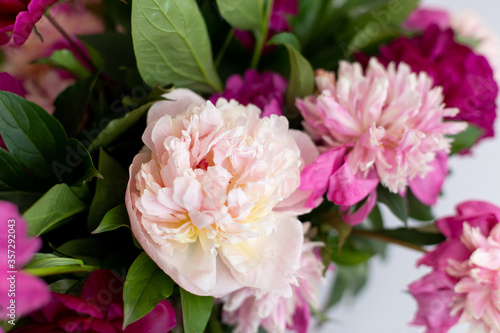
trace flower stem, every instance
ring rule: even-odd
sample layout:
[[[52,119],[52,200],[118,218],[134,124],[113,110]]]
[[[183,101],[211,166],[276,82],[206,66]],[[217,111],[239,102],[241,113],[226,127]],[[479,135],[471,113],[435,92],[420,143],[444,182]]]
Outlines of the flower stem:
[[[414,250],[425,253],[428,253],[425,249],[420,246],[403,241],[390,237],[389,236],[380,234],[375,231],[355,229],[354,228],[350,234],[362,237],[375,239],[386,242],[387,243],[394,244]]]
[[[45,16],[54,27],[68,42],[74,50],[77,54],[78,53],[90,68],[93,72],[95,72],[97,68],[96,67],[92,61],[84,51],[75,43],[73,39],[64,29],[49,13],[45,13]]]
[[[251,64],[251,68],[256,69],[257,67],[268,36],[269,25],[273,4],[274,0],[269,0],[263,14],[263,18],[261,22],[260,30],[256,38],[256,46],[252,58]]]
[[[216,58],[214,62],[216,68],[218,68],[223,56],[229,45],[233,36],[234,36],[234,29],[230,29],[230,30],[221,48],[218,53]]]
[[[67,266],[48,267],[30,268],[25,268],[23,271],[36,276],[41,277],[71,273],[89,273],[100,268],[98,266],[82,265],[84,266],[72,265]]]

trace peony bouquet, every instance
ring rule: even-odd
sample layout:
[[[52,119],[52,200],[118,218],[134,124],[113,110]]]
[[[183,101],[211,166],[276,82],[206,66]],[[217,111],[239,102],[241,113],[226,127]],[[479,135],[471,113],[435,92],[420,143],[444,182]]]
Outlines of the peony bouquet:
[[[436,217],[433,212],[449,174],[449,159],[473,159],[476,144],[493,137],[500,72],[500,43],[474,14],[451,15],[448,11],[424,7],[415,0],[130,0],[0,0],[0,318],[4,332],[155,332],[270,332],[311,332],[332,318],[328,311],[343,298],[358,294],[369,277],[369,259],[384,256],[388,242],[424,253],[417,264],[428,266],[428,273],[407,286],[419,307],[411,324],[425,326],[426,333],[444,333],[459,323],[469,322],[472,332],[500,333],[500,207],[477,199],[458,203],[456,216]],[[401,221],[396,228],[383,223],[390,214]],[[331,291],[320,299],[320,285]],[[373,332],[386,332],[383,322]]]

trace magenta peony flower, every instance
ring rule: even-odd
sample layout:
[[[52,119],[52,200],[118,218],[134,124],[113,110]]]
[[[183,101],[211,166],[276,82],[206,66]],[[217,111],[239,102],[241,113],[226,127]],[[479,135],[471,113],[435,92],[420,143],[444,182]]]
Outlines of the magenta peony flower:
[[[316,83],[321,95],[297,100],[297,106],[304,117],[303,126],[324,152],[312,164],[306,167],[301,176],[301,190],[312,190],[310,205],[326,192],[329,200],[341,206],[351,206],[369,196],[363,207],[354,215],[350,215],[348,207],[340,207],[346,218],[352,224],[361,223],[376,203],[375,190],[379,182],[393,193],[404,192],[409,184],[418,199],[429,205],[435,203],[447,171],[446,158],[451,140],[445,135],[458,133],[466,127],[466,123],[444,122],[444,117],[457,115],[458,109],[443,108],[441,88],[432,88],[432,81],[425,73],[413,74],[407,64],[400,64],[398,68],[392,63],[386,70],[376,59],[371,59],[365,75],[360,64],[341,63],[336,81],[333,73],[318,71],[316,75]]]
[[[234,99],[243,105],[254,104],[263,111],[260,117],[267,117],[272,114],[283,115],[283,96],[288,82],[279,74],[271,72],[264,72],[260,74],[255,70],[251,69],[246,71],[243,78],[237,74],[230,76],[226,82],[226,90],[222,93],[212,95],[209,100],[214,104],[221,97],[229,100]]]
[[[417,263],[432,267],[433,271],[419,280],[411,284],[409,288],[419,305],[419,309],[413,324],[427,326],[427,333],[443,333],[458,322],[470,322],[475,330],[495,333],[500,331],[500,310],[498,306],[500,299],[498,292],[500,285],[500,208],[485,202],[477,201],[469,201],[458,206],[456,216],[441,219],[435,222],[442,233],[447,237],[446,241],[440,244],[432,251],[424,255]]]
[[[144,317],[123,329],[123,301],[122,297],[123,281],[109,269],[100,269],[90,274],[83,287],[80,297],[58,293],[52,293],[52,299],[48,305],[31,315],[32,323],[12,331],[14,333],[32,332],[45,333],[71,332],[88,333],[100,332],[119,333],[167,333],[176,326],[176,319],[174,310],[168,302],[164,300],[157,304],[155,308]]]
[[[446,29],[450,27],[451,17],[449,13],[445,10],[422,7],[419,7],[408,16],[406,20],[403,24],[403,28],[410,30],[421,31],[426,29],[432,25],[438,25],[442,29]]]
[[[143,137],[146,147],[135,157],[130,169],[130,179],[127,190],[126,203],[134,235],[147,253],[181,287],[194,294],[221,297],[246,285],[279,294],[291,295],[290,281],[300,262],[300,253],[303,240],[301,223],[295,216],[310,211],[304,205],[309,193],[297,191],[304,162],[311,163],[318,154],[313,142],[302,132],[289,130],[286,118],[273,115],[260,119],[261,110],[254,105],[244,106],[233,100],[229,102],[221,97],[215,105],[186,89],[178,89],[164,96],[172,101],[157,102],[148,112],[148,125]]]
[[[5,56],[5,60],[0,66],[0,70],[7,72],[21,82],[26,93],[26,99],[39,105],[50,113],[54,111],[54,102],[58,95],[77,80],[74,76],[55,68],[40,64],[31,63],[39,58],[51,56],[54,51],[61,49],[73,50],[70,45],[44,16],[37,25],[37,30],[43,38],[43,42],[35,35],[30,36],[24,45],[15,47],[10,45],[3,46],[0,50]],[[64,2],[50,8],[50,12],[54,19],[72,36],[92,34],[96,34],[104,31],[104,25],[101,19],[86,9],[84,4],[80,2]],[[81,44],[76,38],[74,43]],[[81,60],[77,54],[77,59]]]
[[[50,300],[50,293],[44,281],[36,277],[22,271],[21,268],[29,262],[41,246],[41,238],[27,238],[28,229],[26,223],[20,215],[16,206],[10,202],[0,201],[0,220],[1,221],[0,238],[0,320],[13,320],[17,323],[17,319],[27,314],[44,306]]]
[[[268,39],[280,32],[289,31],[291,28],[288,22],[288,16],[293,16],[297,15],[298,9],[298,0],[274,0],[269,23]],[[246,49],[253,50],[255,43],[255,39],[252,33],[248,31],[235,30],[235,36],[242,44]],[[264,49],[265,54],[274,48],[274,46],[266,46]]]
[[[0,10],[1,14],[0,19],[0,45],[8,43],[11,38],[8,32],[12,32],[13,40],[15,44],[22,45],[29,37],[35,25],[41,18],[47,8],[59,1],[57,0],[0,0]]]
[[[483,129],[484,133],[483,137],[490,137],[494,135],[493,123],[496,117],[496,98],[498,94],[498,86],[494,79],[492,69],[485,57],[478,55],[467,46],[461,45],[454,40],[453,30],[440,30],[435,24],[425,30],[423,36],[411,38],[402,37],[386,46],[381,47],[380,51],[379,60],[386,65],[394,61],[407,63],[416,73],[425,72],[434,79],[434,86],[443,86],[444,103],[449,107],[455,107],[460,109],[460,114],[448,118],[467,121]]]
[[[297,280],[293,287],[293,295],[289,297],[281,297],[277,295],[263,292],[258,289],[250,288],[242,288],[230,294],[224,298],[223,321],[231,325],[236,325],[235,333],[256,333],[261,325],[267,332],[284,333],[287,329],[300,333],[307,333],[311,317],[310,307],[318,310],[318,296],[317,285],[323,282],[323,264],[315,251],[324,244],[310,241],[306,239],[303,244],[300,267],[294,274]],[[308,224],[304,224],[304,234],[308,229]]]

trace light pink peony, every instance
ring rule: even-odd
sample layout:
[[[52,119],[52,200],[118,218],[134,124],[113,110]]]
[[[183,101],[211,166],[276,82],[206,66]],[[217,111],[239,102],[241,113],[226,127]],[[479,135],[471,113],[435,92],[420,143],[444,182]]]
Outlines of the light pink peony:
[[[398,68],[391,63],[386,70],[376,59],[371,59],[365,75],[360,64],[341,62],[337,80],[333,73],[322,71],[316,72],[316,82],[320,95],[297,100],[297,105],[305,119],[303,123],[305,129],[318,144],[323,153],[316,161],[305,169],[302,175],[301,190],[313,190],[310,203],[327,191],[327,198],[340,206],[352,206],[374,191],[379,182],[393,193],[404,193],[409,185],[420,200],[429,205],[434,204],[447,172],[446,159],[451,140],[446,135],[459,133],[466,127],[465,123],[443,121],[444,117],[456,115],[458,109],[444,108],[441,87],[432,88],[432,80],[424,73],[416,74],[405,64],[400,64]],[[361,215],[345,217],[353,224],[360,223],[375,203],[374,193],[366,203]]]
[[[441,232],[447,237],[446,241],[437,246],[434,250],[426,254],[419,262],[433,268],[432,272],[421,279],[411,284],[409,288],[419,305],[419,310],[413,324],[418,325],[425,325],[428,333],[443,333],[458,322],[471,322],[471,331],[476,332],[500,333],[500,309],[498,305],[500,301],[499,291],[500,285],[500,208],[485,202],[475,201],[469,201],[457,206],[458,215],[441,219],[436,222]]]
[[[164,96],[173,101],[162,101],[152,107],[148,115],[148,125],[142,139],[147,146],[135,157],[131,166],[126,202],[133,232],[140,244],[155,262],[183,288],[194,294],[221,297],[244,286],[253,287],[279,294],[292,295],[290,283],[295,280],[294,273],[299,265],[303,239],[301,223],[295,216],[309,211],[304,205],[309,193],[298,191],[301,168],[319,155],[311,141],[304,133],[289,130],[286,118],[274,115],[260,119],[260,109],[252,105],[245,107],[232,100],[219,99],[215,106],[189,90],[179,89]],[[307,152],[301,157],[301,148]]]
[[[281,297],[277,295],[266,293],[254,288],[242,288],[224,297],[223,320],[230,325],[236,325],[235,332],[240,333],[250,333],[257,332],[260,325],[268,332],[283,333],[287,328],[300,333],[307,333],[311,317],[310,308],[318,309],[318,296],[317,285],[323,282],[322,272],[324,267],[316,251],[323,244],[305,239],[302,251],[300,268],[295,272],[297,284],[293,285],[293,295],[289,297]],[[307,232],[308,225],[304,225],[304,231]]]
[[[26,94],[27,99],[41,106],[51,114],[54,110],[54,102],[57,96],[76,81],[74,77],[62,71],[46,65],[32,63],[33,61],[43,57],[49,57],[55,50],[63,48],[71,49],[69,45],[60,34],[44,16],[37,24],[37,31],[43,37],[43,41],[33,33],[22,46],[7,45],[0,48],[1,52],[6,56],[0,67],[0,71],[4,71],[21,81]],[[49,10],[55,20],[72,36],[92,34],[96,34],[104,31],[104,25],[101,19],[87,10],[82,2],[65,2],[54,6]]]
[[[21,270],[32,258],[39,249],[42,243],[40,238],[28,238],[28,228],[26,223],[20,215],[16,206],[10,202],[0,201],[0,314],[0,321],[17,319],[27,314],[40,308],[49,302],[50,298],[50,292],[44,281]],[[10,287],[12,280],[15,285],[15,290],[13,295]],[[14,309],[7,308],[12,304],[14,300]],[[14,276],[13,280],[8,279]]]

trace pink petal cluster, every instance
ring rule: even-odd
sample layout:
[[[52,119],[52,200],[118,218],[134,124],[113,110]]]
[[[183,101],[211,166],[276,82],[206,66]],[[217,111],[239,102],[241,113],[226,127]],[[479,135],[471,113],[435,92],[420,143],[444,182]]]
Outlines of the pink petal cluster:
[[[38,278],[22,271],[21,268],[29,262],[41,246],[41,239],[28,237],[28,228],[25,222],[19,213],[17,207],[12,203],[4,201],[0,201],[0,245],[0,319],[1,321],[14,319],[14,323],[21,317],[31,312],[40,308],[49,302],[50,298],[50,292],[45,282]],[[14,294],[10,290],[12,281],[15,283]],[[12,277],[15,279],[8,279]]]
[[[176,326],[176,316],[173,308],[166,300],[162,301],[152,310],[142,318],[123,329],[123,318],[124,314],[122,293],[123,289],[123,280],[108,269],[100,269],[90,274],[83,287],[80,297],[68,294],[52,293],[52,299],[44,308],[30,315],[32,322],[18,329],[13,330],[12,333],[45,332],[67,332],[90,333],[100,332],[113,333],[167,333]]]
[[[212,95],[209,100],[214,104],[221,97],[229,100],[234,99],[243,105],[254,104],[263,111],[260,117],[266,117],[272,114],[283,115],[283,106],[284,94],[287,84],[287,80],[277,73],[269,72],[260,73],[253,69],[245,71],[243,78],[237,74],[230,76],[226,82],[226,90],[222,93]]]
[[[319,155],[312,141],[304,133],[289,130],[287,118],[280,116],[260,117],[261,110],[253,105],[244,106],[233,100],[229,102],[221,97],[215,105],[186,89],[178,89],[164,96],[170,100],[157,103],[148,112],[148,125],[142,139],[147,146],[135,157],[130,169],[130,179],[127,190],[126,203],[134,235],[147,253],[181,287],[194,294],[221,297],[242,287],[252,287],[280,294],[292,295],[290,283],[295,280],[294,273],[299,266],[303,238],[301,222],[295,216],[311,210],[303,206],[310,193],[298,191],[300,173],[305,163],[311,162]]]
[[[5,71],[20,81],[26,93],[26,98],[42,107],[50,113],[54,111],[53,103],[58,95],[76,81],[74,77],[65,72],[46,65],[32,63],[34,61],[43,57],[48,57],[55,51],[59,49],[71,49],[68,43],[46,18],[42,18],[37,25],[37,31],[43,37],[43,41],[36,35],[31,35],[23,46],[3,46],[0,50],[5,56],[4,62],[0,66],[0,71]],[[104,25],[101,19],[87,10],[84,4],[80,2],[65,2],[51,7],[50,12],[53,17],[66,31],[71,36],[94,34],[104,32]]]
[[[470,201],[460,204],[457,208],[457,216],[440,219],[436,223],[446,240],[419,260],[419,265],[423,264],[432,267],[433,271],[409,286],[410,293],[417,299],[419,310],[412,324],[427,326],[427,333],[444,333],[458,322],[471,322],[473,329],[490,333],[500,333],[500,309],[498,305],[500,301],[498,293],[500,286],[500,208],[485,202],[477,201]]]
[[[230,325],[235,325],[235,333],[256,333],[261,325],[267,332],[284,333],[287,329],[300,333],[308,332],[311,316],[310,307],[318,309],[318,298],[317,285],[323,282],[323,265],[321,259],[316,252],[323,244],[305,239],[302,250],[300,268],[294,273],[298,283],[292,286],[293,292],[292,297],[281,297],[275,294],[266,293],[254,288],[242,288],[224,297],[223,320]],[[303,230],[307,232],[308,227],[306,223]]]
[[[470,11],[465,11],[455,15],[451,15],[445,10],[431,8],[421,7],[411,13],[403,25],[403,27],[410,30],[423,31],[432,25],[436,25],[442,30],[450,28],[455,32],[459,41],[470,41],[476,45],[472,45],[475,52],[486,57],[488,61],[494,70],[497,81],[500,79],[500,42],[497,36],[489,28],[485,26],[480,18],[474,13]]]
[[[316,84],[320,94],[297,100],[297,105],[305,120],[302,125],[320,147],[322,153],[301,175],[301,190],[313,190],[309,204],[327,192],[328,199],[341,207],[348,221],[353,224],[361,223],[376,202],[375,188],[380,183],[394,193],[405,193],[408,184],[419,200],[428,205],[435,204],[447,171],[447,157],[451,140],[446,135],[459,133],[466,127],[465,123],[443,121],[445,117],[457,115],[458,109],[444,108],[442,88],[433,86],[432,79],[424,73],[414,74],[408,65],[401,63],[397,68],[392,62],[386,70],[374,57],[369,63],[364,75],[361,64],[341,62],[337,79],[333,73],[322,71],[316,72]],[[348,208],[368,196],[367,202],[354,215],[350,215]]]
[[[0,10],[1,14],[0,19],[0,45],[4,45],[10,41],[11,37],[8,33],[12,32],[13,40],[15,44],[20,45],[24,44],[30,35],[35,25],[42,17],[45,11],[52,5],[58,2],[58,0],[2,0],[0,3]]]

